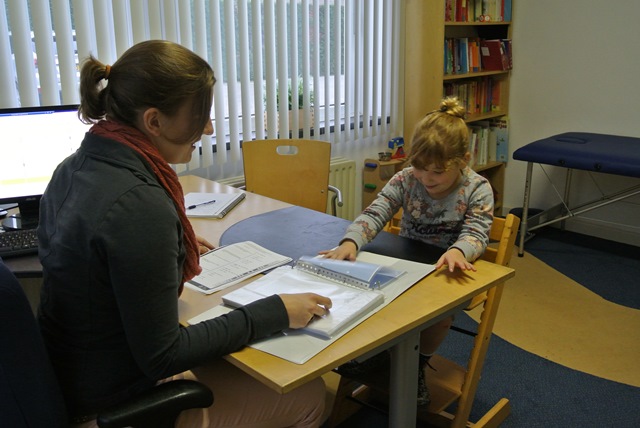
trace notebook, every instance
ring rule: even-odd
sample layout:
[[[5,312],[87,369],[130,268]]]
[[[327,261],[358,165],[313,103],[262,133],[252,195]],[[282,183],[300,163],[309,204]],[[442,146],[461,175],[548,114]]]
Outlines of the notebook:
[[[245,193],[202,193],[192,192],[185,195],[185,203],[186,213],[188,217],[222,218],[247,196]]]
[[[315,257],[303,257],[292,267],[281,267],[259,279],[222,297],[223,303],[232,308],[243,306],[256,300],[276,294],[313,292],[331,298],[332,306],[327,315],[314,318],[302,331],[328,339],[332,338],[337,333],[349,326],[355,321],[384,302],[385,295],[377,289],[400,276],[406,272],[370,263],[326,259]]]

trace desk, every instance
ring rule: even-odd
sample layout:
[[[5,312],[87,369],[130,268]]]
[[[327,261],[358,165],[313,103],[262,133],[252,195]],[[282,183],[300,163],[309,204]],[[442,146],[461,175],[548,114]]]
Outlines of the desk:
[[[228,361],[280,393],[287,392],[330,371],[337,366],[357,357],[370,355],[391,347],[391,381],[390,426],[402,428],[415,425],[419,333],[428,326],[463,309],[474,296],[502,283],[515,275],[512,269],[481,261],[477,261],[478,272],[450,274],[441,270],[433,273],[304,364],[298,365],[249,347],[225,357]],[[206,238],[217,245],[225,231],[248,217],[293,207],[286,203],[249,193],[243,201],[222,219],[191,219],[196,234]],[[179,302],[180,318],[182,323],[220,303],[222,292],[207,296],[186,287]],[[179,177],[185,192],[242,192],[237,189],[194,176]],[[333,224],[338,228],[349,223],[321,213],[315,214],[327,224]],[[383,234],[380,238],[397,239],[405,245],[421,245]],[[283,234],[294,234],[292,239],[296,239],[294,228],[277,231]],[[35,258],[36,264],[29,269],[41,272],[41,267]],[[419,250],[409,246],[406,250],[419,255]],[[337,242],[341,234],[331,242]]]
[[[591,133],[567,132],[530,143],[516,150],[513,154],[513,159],[527,162],[522,219],[520,227],[519,256],[523,256],[526,237],[527,233],[534,230],[627,198],[640,193],[640,185],[633,185],[621,191],[604,194],[598,199],[576,206],[570,206],[569,200],[571,188],[572,173],[574,169],[612,174],[630,177],[640,177],[640,138],[626,137]],[[556,191],[562,202],[529,218],[528,213],[532,181],[532,169],[534,163],[552,165],[566,168],[564,197]]]
[[[390,426],[402,428],[415,425],[416,415],[416,401],[419,333],[425,328],[446,317],[463,309],[471,298],[501,283],[514,276],[514,270],[482,261],[477,261],[478,272],[450,274],[442,270],[433,273],[415,285],[387,306],[356,327],[304,364],[295,364],[249,347],[225,357],[228,361],[280,393],[285,393],[330,371],[334,368],[356,357],[371,355],[385,349],[391,348],[391,379]],[[254,195],[248,194],[247,200],[221,220],[196,219],[193,223],[197,233],[214,242],[220,242],[223,230],[237,223],[250,212],[259,214],[257,206],[264,203],[264,212],[290,207],[289,205]],[[220,302],[219,292],[208,296],[186,288],[181,299],[180,318],[183,322]],[[220,191],[221,186],[195,177],[181,177],[185,192],[200,191]],[[309,239],[296,235],[296,228],[286,228],[276,231],[293,239]],[[328,222],[335,222],[335,217],[316,213]],[[270,224],[265,224],[265,228],[269,229]]]

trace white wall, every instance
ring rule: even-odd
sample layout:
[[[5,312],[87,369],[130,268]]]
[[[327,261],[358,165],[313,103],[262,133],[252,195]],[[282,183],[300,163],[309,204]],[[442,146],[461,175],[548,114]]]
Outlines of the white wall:
[[[569,131],[577,131],[640,137],[640,46],[640,0],[514,0],[513,41],[513,69],[510,89],[510,151],[542,138]],[[631,200],[616,203],[567,221],[567,229],[640,246],[640,196],[634,196]],[[526,162],[509,160],[506,177],[505,207],[522,207]],[[539,167],[535,165],[531,207],[543,208],[559,203]],[[575,172],[573,193],[580,202],[588,201],[585,196],[599,196],[595,186],[585,172]],[[631,184],[640,184],[640,180],[604,174],[593,174],[605,190],[617,190]],[[549,172],[562,195],[564,187],[564,170],[547,166]]]

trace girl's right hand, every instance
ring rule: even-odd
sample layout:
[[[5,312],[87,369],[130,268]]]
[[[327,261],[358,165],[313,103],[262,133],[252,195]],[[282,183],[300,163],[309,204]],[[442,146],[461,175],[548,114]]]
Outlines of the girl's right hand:
[[[346,240],[339,245],[339,246],[335,248],[330,250],[320,251],[319,254],[324,256],[324,258],[343,260],[356,261],[357,249],[356,244],[350,240]]]

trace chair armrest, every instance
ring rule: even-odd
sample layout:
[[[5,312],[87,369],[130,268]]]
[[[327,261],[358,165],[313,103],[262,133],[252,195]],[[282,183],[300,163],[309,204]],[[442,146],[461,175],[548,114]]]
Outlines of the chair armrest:
[[[191,380],[176,380],[161,384],[125,402],[113,406],[100,413],[97,417],[98,426],[102,428],[141,427],[174,427],[178,415],[184,410],[195,408],[205,408],[211,406],[214,400],[212,391],[202,383]]]
[[[335,196],[337,199],[337,205],[341,207],[343,206],[343,202],[342,193],[340,189],[332,185],[330,185],[329,184],[328,189],[336,194]]]

